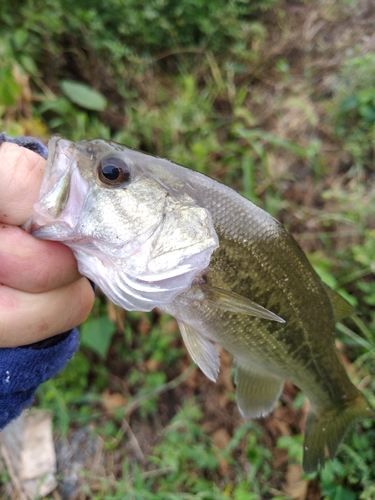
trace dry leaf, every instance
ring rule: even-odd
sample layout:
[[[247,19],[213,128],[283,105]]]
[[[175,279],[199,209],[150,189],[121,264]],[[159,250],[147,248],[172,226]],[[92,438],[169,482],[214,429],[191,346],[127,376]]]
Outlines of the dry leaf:
[[[305,500],[307,495],[308,485],[308,480],[301,480],[302,468],[300,464],[290,464],[287,469],[286,476],[286,483],[284,486],[284,490],[287,495],[293,500]]]
[[[231,439],[231,436],[225,428],[221,428],[214,432],[211,438],[214,445],[221,450],[225,449],[228,445]],[[220,452],[215,453],[219,462],[219,469],[221,474],[226,475],[229,469],[229,465],[228,461],[224,458]]]
[[[118,408],[125,406],[127,400],[126,400],[122,394],[118,393],[116,393],[110,394],[108,390],[105,390],[102,395],[102,403],[107,412],[111,414]]]
[[[1,448],[11,479],[19,493],[21,500],[31,500],[37,497],[42,497],[47,495],[56,488],[57,484],[55,479],[56,467],[56,458],[53,440],[51,415],[49,411],[32,410],[24,412],[21,416],[6,427],[1,434]]]

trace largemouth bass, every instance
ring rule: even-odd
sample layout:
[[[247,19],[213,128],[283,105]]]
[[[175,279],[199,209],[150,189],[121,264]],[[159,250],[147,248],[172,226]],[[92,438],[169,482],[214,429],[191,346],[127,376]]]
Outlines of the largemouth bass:
[[[76,143],[54,136],[49,143],[49,154],[44,180],[34,214],[26,228],[39,238],[61,241],[73,249],[81,273],[97,283],[111,300],[126,309],[148,311],[157,306],[177,319],[185,344],[193,359],[211,380],[216,380],[219,370],[219,357],[215,342],[233,355],[237,369],[235,381],[238,407],[245,417],[259,417],[268,414],[276,404],[287,378],[305,392],[311,403],[305,434],[303,467],[308,473],[324,465],[326,454],[333,457],[347,427],[357,420],[375,416],[363,394],[351,383],[335,348],[335,323],[348,309],[346,302],[323,284],[294,239],[278,221],[228,187],[203,175],[163,159],[153,157],[112,142],[93,140]]]

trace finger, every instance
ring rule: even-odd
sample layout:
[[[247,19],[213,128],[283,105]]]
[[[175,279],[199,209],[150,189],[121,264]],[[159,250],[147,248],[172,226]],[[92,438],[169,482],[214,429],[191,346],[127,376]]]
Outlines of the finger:
[[[4,222],[15,225],[22,225],[33,214],[33,205],[37,201],[45,168],[46,161],[34,152],[11,143],[4,143],[0,149],[0,222]]]
[[[30,294],[4,286],[0,286],[0,348],[30,344],[69,330],[83,322],[89,314],[94,301],[94,292],[89,282],[85,277],[62,288],[38,294]]]
[[[76,260],[71,250],[66,246],[57,242],[38,240],[20,228],[0,223],[0,283],[9,287],[28,292],[40,293],[67,285],[80,278]]]

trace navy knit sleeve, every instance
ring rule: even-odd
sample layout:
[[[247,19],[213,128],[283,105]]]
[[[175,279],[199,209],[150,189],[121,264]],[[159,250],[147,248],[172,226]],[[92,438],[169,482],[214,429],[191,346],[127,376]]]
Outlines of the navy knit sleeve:
[[[41,383],[52,377],[62,369],[75,352],[79,345],[79,332],[75,329],[65,335],[61,341],[54,344],[51,341],[49,346],[43,347],[33,344],[29,346],[14,348],[6,348],[0,349],[0,429],[4,428],[8,423],[19,415],[25,407],[30,406],[33,400],[36,389]],[[60,336],[52,337],[56,342]]]
[[[41,156],[45,159],[47,159],[48,151],[47,147],[39,140],[29,136],[20,136],[16,138],[11,138],[7,136],[5,132],[0,133],[0,145],[5,142],[13,143],[19,146],[24,147],[32,151],[33,151]]]
[[[69,331],[27,346],[0,349],[0,430],[6,426],[10,421],[19,416],[24,408],[31,405],[37,388],[42,383],[57,374],[65,365],[77,349],[79,345],[79,334],[77,329]],[[46,159],[48,151],[46,147],[39,141],[31,137],[23,136],[11,140],[3,132],[0,136],[0,147],[3,142],[11,142],[30,149]]]

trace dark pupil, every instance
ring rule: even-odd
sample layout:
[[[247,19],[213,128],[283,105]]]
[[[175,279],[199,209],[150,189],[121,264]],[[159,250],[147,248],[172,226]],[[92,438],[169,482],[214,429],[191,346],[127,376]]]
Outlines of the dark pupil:
[[[120,177],[121,173],[119,167],[118,167],[114,165],[108,165],[102,168],[102,173],[105,178],[111,181],[115,181],[116,180]]]

